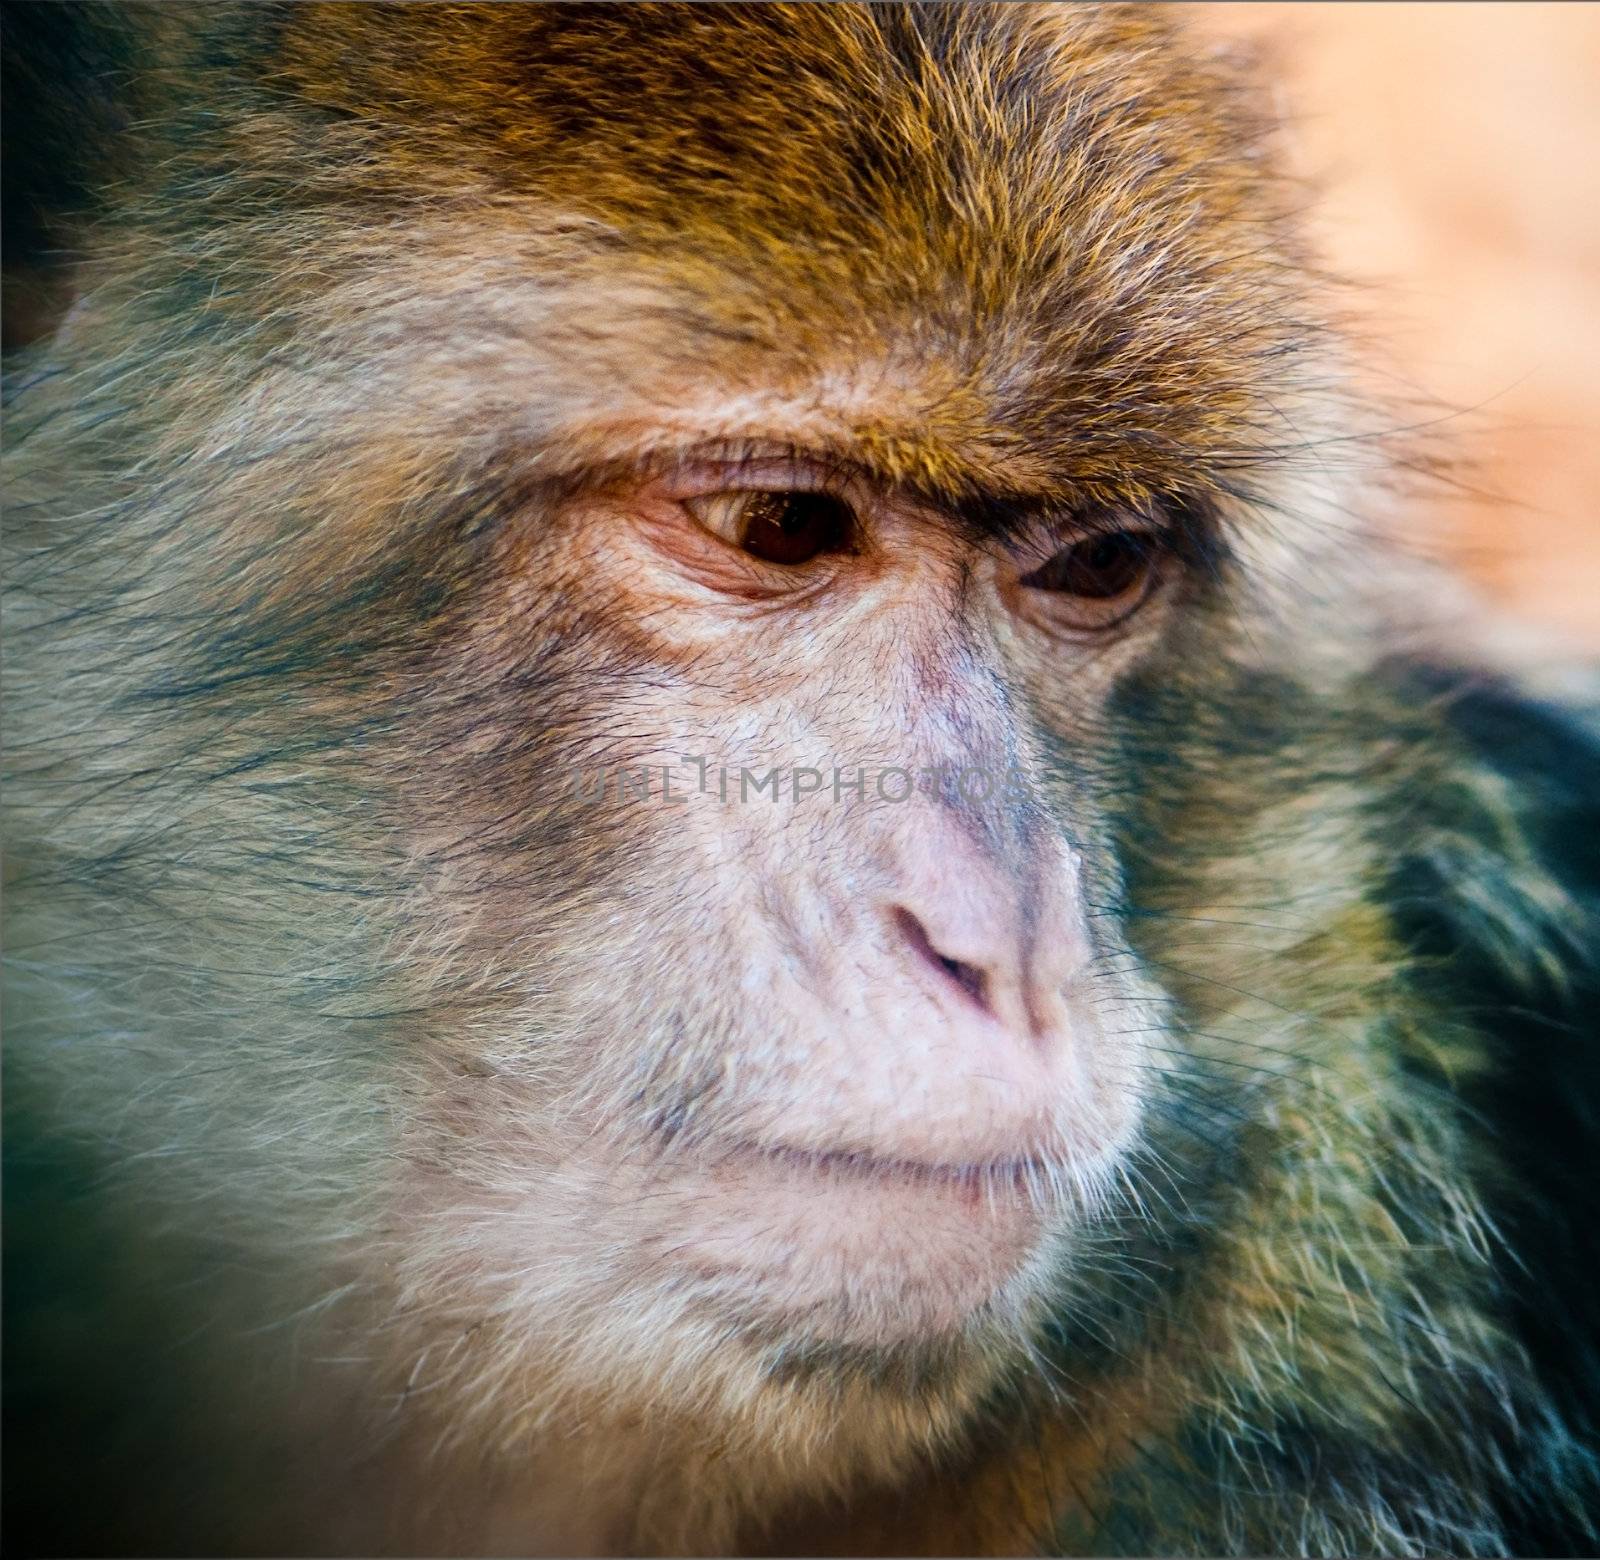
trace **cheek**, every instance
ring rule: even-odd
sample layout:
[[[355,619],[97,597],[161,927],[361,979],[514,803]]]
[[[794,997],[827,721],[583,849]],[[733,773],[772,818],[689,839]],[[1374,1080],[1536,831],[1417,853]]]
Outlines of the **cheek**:
[[[1107,771],[1107,764],[1118,762],[1108,740],[1107,715],[1124,680],[1144,666],[1161,640],[1155,622],[1142,622],[1131,632],[1088,650],[1078,646],[1068,650],[1053,639],[1022,624],[1010,624],[1000,639],[1008,683],[1031,713],[1031,725],[1037,733],[1035,748],[1046,771],[1053,775],[1099,777],[1114,788],[1125,787],[1128,777]],[[1081,788],[1063,796],[1059,810],[1072,821],[1073,832],[1081,830],[1086,796]]]

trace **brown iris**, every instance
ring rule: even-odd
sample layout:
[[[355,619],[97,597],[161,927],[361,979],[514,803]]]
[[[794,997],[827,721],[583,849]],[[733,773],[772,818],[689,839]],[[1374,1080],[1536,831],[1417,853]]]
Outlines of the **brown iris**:
[[[829,494],[807,491],[751,493],[741,515],[741,530],[736,543],[757,558],[783,565],[800,565],[823,553],[841,549],[848,541],[850,516],[846,504]]]

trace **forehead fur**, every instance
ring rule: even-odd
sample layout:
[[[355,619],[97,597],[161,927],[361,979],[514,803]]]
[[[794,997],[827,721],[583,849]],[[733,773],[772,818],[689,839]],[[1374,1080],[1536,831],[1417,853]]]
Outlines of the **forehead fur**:
[[[588,244],[642,259],[681,293],[699,331],[795,364],[886,362],[938,377],[927,404],[975,437],[1050,452],[1063,477],[1080,484],[1221,484],[1285,443],[1284,403],[1308,388],[1309,306],[1251,100],[1219,63],[1202,59],[1159,12],[1147,8],[983,5],[437,5],[394,8],[335,4],[290,7],[265,67],[274,85],[363,139],[352,181],[381,195],[467,192],[500,223],[537,225],[552,213],[591,224]]]

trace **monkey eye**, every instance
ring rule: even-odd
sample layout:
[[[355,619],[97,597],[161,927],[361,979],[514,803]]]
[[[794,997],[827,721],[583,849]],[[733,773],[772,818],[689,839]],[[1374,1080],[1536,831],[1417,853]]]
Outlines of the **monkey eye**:
[[[1064,617],[1070,627],[1087,631],[1108,628],[1122,621],[1143,603],[1157,581],[1164,555],[1163,539],[1157,532],[1141,529],[1122,529],[1085,536],[1060,549],[1037,568],[1022,577],[1018,584],[1036,591],[1052,593],[1055,616]]]
[[[732,490],[684,500],[687,507],[701,525],[722,540],[764,561],[789,566],[803,564],[821,554],[846,550],[852,540],[853,514],[847,502],[827,492],[808,490]]]

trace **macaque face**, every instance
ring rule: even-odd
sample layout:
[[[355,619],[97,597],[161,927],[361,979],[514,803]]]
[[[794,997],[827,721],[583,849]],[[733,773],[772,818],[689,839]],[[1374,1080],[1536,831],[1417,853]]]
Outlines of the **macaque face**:
[[[1033,189],[975,229],[950,211],[961,181],[930,132],[863,150],[858,117],[828,90],[784,113],[813,127],[822,161],[792,167],[788,186],[755,165],[667,200],[636,105],[620,99],[592,122],[563,99],[557,135],[579,138],[568,158],[529,164],[515,136],[497,198],[365,236],[350,278],[304,299],[337,457],[296,472],[314,541],[346,525],[392,578],[448,582],[417,628],[359,693],[358,785],[382,774],[410,918],[392,944],[417,971],[418,1056],[431,1068],[407,1117],[395,1236],[404,1308],[443,1316],[428,1336],[489,1337],[539,1404],[550,1372],[581,1390],[703,1400],[713,1375],[744,1401],[801,1357],[993,1362],[1025,1358],[1037,1319],[1119,1193],[1146,1097],[1182,1050],[1161,1040],[1168,1002],[1126,937],[1117,817],[1140,780],[1120,750],[1119,688],[1164,656],[1180,655],[1175,687],[1226,638],[1242,492],[1269,487],[1251,453],[1279,428],[1262,397],[1286,396],[1306,429],[1323,414],[1280,380],[1301,342],[1269,203],[1240,202],[1225,118],[1197,176],[1186,136],[1158,115],[1131,184],[1084,187],[1082,221],[1050,216],[1090,167],[1063,59]],[[794,148],[753,82],[734,78],[723,111],[785,159]],[[1146,277],[1118,262],[1157,217],[1195,242]],[[1218,284],[1242,255],[1264,257],[1249,287]],[[296,398],[253,390],[255,416]],[[977,58],[952,68],[964,83],[988,79]],[[303,594],[323,588],[285,549]],[[692,77],[716,49],[690,39]]]
[[[491,1033],[471,1034],[471,1077],[429,1154],[441,1222],[481,1203],[495,1260],[528,1275],[528,1301],[605,1322],[654,1301],[648,1328],[659,1345],[663,1317],[793,1344],[944,1348],[1029,1315],[1052,1265],[1095,1211],[1135,1130],[1162,999],[1140,975],[1108,913],[1118,875],[1095,787],[1115,770],[1106,709],[1118,677],[1146,656],[1194,591],[1203,522],[1161,500],[1072,511],[1024,494],[967,506],[883,477],[849,449],[850,405],[797,430],[744,397],[745,435],[713,408],[714,440],[650,429],[646,456],[606,459],[530,501],[498,531],[468,633],[425,674],[434,689],[472,690],[432,784],[449,801],[418,830],[418,858],[464,947],[516,976]],[[515,1145],[475,1189],[458,1181],[510,1124]],[[583,689],[554,720],[539,688]],[[551,1274],[584,1275],[577,1295]]]

